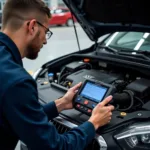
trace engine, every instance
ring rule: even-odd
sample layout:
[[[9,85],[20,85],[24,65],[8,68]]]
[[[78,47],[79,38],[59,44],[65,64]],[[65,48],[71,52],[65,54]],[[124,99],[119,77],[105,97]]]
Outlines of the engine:
[[[119,64],[109,64],[98,60],[92,59],[82,59],[70,62],[71,59],[65,62],[65,60],[61,61],[65,64],[57,63],[54,65],[42,70],[42,72],[38,74],[37,83],[38,87],[39,99],[41,103],[47,103],[51,101],[55,100],[61,97],[66,93],[68,89],[72,87],[76,84],[80,82],[84,83],[88,80],[95,80],[104,84],[112,86],[115,89],[113,93],[113,99],[111,102],[115,107],[112,117],[111,122],[103,127],[102,127],[96,131],[97,135],[93,140],[87,147],[86,150],[91,150],[108,149],[113,149],[120,150],[116,141],[119,141],[121,147],[128,147],[125,149],[129,149],[129,144],[137,150],[137,146],[143,143],[141,139],[147,142],[148,145],[150,141],[146,141],[148,136],[144,134],[140,135],[142,132],[134,132],[140,128],[138,128],[139,124],[142,126],[142,130],[145,130],[146,122],[149,121],[150,101],[150,82],[149,78],[145,73],[141,73],[138,69],[134,70],[125,66],[119,66]],[[68,131],[72,128],[77,126],[88,120],[90,116],[76,109],[61,111],[60,115],[52,120],[51,121],[55,126],[60,134]],[[131,134],[125,130],[130,131],[135,133]],[[146,132],[150,132],[148,128]],[[123,136],[122,133],[123,132],[126,136]],[[134,124],[137,123],[138,125]],[[132,129],[135,128],[136,130]],[[143,124],[140,123],[143,122]]]
[[[56,84],[60,85],[63,87],[70,88],[76,84],[80,82],[84,82],[87,79],[92,79],[104,82],[105,83],[113,85],[116,89],[115,93],[113,95],[113,102],[112,102],[115,107],[115,109],[119,111],[132,112],[140,108],[144,107],[144,104],[149,101],[150,95],[150,80],[134,75],[134,77],[132,72],[132,76],[124,71],[120,70],[115,70],[104,69],[99,69],[91,64],[92,63],[86,63],[81,61],[77,61],[66,65],[62,68],[61,68],[60,72],[56,73],[56,76],[55,80]],[[48,77],[50,82],[54,82],[54,78],[51,77],[51,73],[49,73]]]

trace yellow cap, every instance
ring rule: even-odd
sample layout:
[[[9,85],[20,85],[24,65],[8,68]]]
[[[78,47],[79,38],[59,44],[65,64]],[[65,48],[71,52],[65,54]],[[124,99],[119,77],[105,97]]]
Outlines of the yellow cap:
[[[68,82],[68,84],[70,87],[72,83],[70,82]]]
[[[125,112],[121,112],[120,115],[122,116],[126,116],[128,114]]]
[[[48,84],[48,82],[43,82],[44,85]]]

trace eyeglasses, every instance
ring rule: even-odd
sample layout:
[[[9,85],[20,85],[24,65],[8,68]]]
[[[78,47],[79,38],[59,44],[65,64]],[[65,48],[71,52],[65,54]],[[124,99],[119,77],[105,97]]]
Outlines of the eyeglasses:
[[[38,24],[46,29],[46,38],[47,40],[50,39],[53,34],[53,32],[52,32],[46,27],[42,24],[40,22],[36,21]]]

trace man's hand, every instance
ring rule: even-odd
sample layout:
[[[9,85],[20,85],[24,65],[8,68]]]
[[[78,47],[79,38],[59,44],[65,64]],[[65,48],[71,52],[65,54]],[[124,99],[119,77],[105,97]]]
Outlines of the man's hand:
[[[73,108],[73,101],[72,103],[73,98],[77,92],[79,88],[82,84],[81,81],[80,83],[76,85],[69,89],[65,95],[61,98],[55,101],[58,112],[62,112],[60,111],[64,110]]]
[[[109,97],[105,98],[105,100],[104,100],[95,107],[92,112],[92,115],[88,121],[92,123],[94,126],[96,130],[100,127],[110,122],[112,114],[113,109],[114,111],[114,106],[110,105],[108,106],[104,106],[107,104],[112,100],[112,96],[107,96]]]

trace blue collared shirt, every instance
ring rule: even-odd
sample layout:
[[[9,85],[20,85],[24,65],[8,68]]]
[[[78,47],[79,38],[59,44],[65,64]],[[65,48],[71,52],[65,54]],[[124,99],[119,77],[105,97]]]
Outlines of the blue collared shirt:
[[[27,146],[33,150],[77,150],[84,149],[87,144],[93,139],[95,135],[95,131],[94,127],[90,122],[86,122],[79,126],[64,134],[59,134],[54,126],[48,121],[59,115],[58,114],[57,109],[55,104],[56,103],[52,102],[44,106],[41,105],[38,100],[38,95],[36,82],[33,79],[23,67],[22,60],[18,49],[14,42],[6,35],[0,31],[0,115],[0,150],[10,150],[14,149],[18,141],[19,140],[23,141]]]

